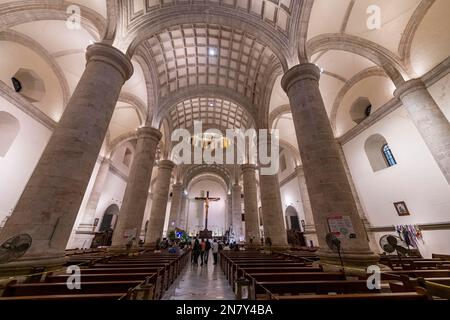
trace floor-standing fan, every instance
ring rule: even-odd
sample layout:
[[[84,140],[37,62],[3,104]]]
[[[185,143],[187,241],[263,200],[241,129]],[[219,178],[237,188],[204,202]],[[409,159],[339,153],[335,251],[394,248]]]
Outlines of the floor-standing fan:
[[[0,264],[4,264],[9,262],[13,262],[23,256],[31,246],[32,242],[31,236],[27,234],[21,234],[16,236],[9,239],[0,246]]]
[[[345,270],[343,260],[341,254],[341,242],[339,238],[338,239],[334,233],[328,233],[326,236],[326,242],[328,246],[333,252],[337,252],[339,257],[343,273],[344,272],[345,274]]]

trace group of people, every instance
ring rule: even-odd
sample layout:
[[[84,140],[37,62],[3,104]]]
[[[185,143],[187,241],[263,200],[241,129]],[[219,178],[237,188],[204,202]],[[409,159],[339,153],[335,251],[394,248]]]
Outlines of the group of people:
[[[218,254],[220,249],[220,245],[215,238],[212,243],[207,239],[201,239],[201,241],[196,237],[194,237],[192,245],[192,263],[198,266],[200,257],[201,266],[208,264],[210,250],[212,252],[214,263],[215,266],[218,261]]]

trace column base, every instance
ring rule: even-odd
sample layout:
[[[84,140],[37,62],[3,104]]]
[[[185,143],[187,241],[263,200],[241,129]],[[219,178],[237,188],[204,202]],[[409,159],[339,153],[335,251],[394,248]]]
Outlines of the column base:
[[[354,251],[348,252],[341,253],[342,261],[346,274],[351,275],[361,275],[363,272],[366,276],[367,267],[373,265],[379,265],[379,256],[370,251]],[[320,260],[313,263],[316,265],[320,265],[325,271],[330,272],[342,270],[341,262],[338,253],[327,250],[319,249],[316,253]]]
[[[142,248],[135,246],[134,246],[129,249],[125,246],[112,246],[107,249],[107,250],[109,253],[116,254],[137,254],[140,250]]]
[[[59,254],[44,256],[27,256],[16,261],[0,265],[0,277],[13,276],[25,276],[43,272],[54,271],[63,268],[67,261],[67,259],[63,253]]]

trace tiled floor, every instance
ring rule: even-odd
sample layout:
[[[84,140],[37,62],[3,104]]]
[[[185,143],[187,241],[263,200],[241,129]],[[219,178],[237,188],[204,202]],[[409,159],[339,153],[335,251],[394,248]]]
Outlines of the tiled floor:
[[[163,297],[163,300],[235,300],[235,296],[231,287],[226,279],[224,274],[219,265],[214,266],[213,263],[211,256],[208,264],[202,267],[189,264],[184,270],[175,282],[169,289]]]

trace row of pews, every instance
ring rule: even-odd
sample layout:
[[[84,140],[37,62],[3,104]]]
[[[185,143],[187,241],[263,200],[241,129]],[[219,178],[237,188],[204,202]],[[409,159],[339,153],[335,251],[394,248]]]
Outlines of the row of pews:
[[[230,284],[234,287],[235,293],[239,292],[236,284],[244,281],[248,286],[249,299],[254,300],[396,300],[428,300],[433,298],[433,294],[430,293],[432,284],[436,284],[445,292],[445,287],[450,285],[450,268],[447,268],[447,259],[442,257],[430,259],[413,259],[405,269],[396,268],[391,271],[382,271],[381,276],[381,287],[378,289],[368,286],[368,275],[363,272],[350,276],[341,271],[327,272],[315,262],[319,259],[311,251],[277,252],[269,254],[256,251],[222,251],[221,256],[221,266]],[[410,269],[411,265],[418,269]],[[394,266],[396,261],[391,261]],[[394,256],[389,258],[395,260]]]
[[[45,272],[20,279],[13,279],[4,283],[3,287],[0,287],[0,301],[5,300],[159,300],[189,261],[189,250],[179,254],[144,252],[132,256],[124,255],[115,255],[104,252],[94,252],[69,255],[66,267],[58,271],[50,272]],[[78,278],[71,272],[77,268],[81,273]],[[77,286],[77,280],[79,280],[79,286]]]

